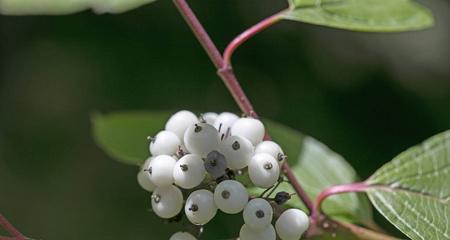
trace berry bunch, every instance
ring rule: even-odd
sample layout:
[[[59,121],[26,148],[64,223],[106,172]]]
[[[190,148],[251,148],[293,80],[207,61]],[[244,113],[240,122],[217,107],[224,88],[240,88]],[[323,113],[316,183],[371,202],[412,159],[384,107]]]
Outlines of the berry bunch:
[[[290,194],[285,192],[278,192],[273,200],[262,195],[258,198],[249,195],[244,185],[236,179],[236,175],[248,174],[249,179],[254,186],[274,191],[283,179],[280,175],[280,166],[286,158],[280,146],[272,141],[263,141],[265,133],[264,125],[257,119],[246,117],[240,118],[234,114],[226,112],[219,114],[209,112],[198,117],[191,112],[183,110],[172,115],[165,125],[165,130],[160,131],[156,136],[150,139],[149,148],[151,155],[144,163],[137,177],[139,183],[145,190],[152,192],[151,203],[153,212],[160,217],[167,219],[175,218],[181,214],[184,205],[184,214],[192,224],[202,226],[209,222],[216,214],[218,209],[228,214],[235,214],[243,212],[244,223],[238,236],[242,240],[276,240],[276,231],[282,240],[290,240],[299,239],[309,226],[309,220],[305,213],[297,209],[290,209],[283,212],[276,221],[274,229],[272,222],[274,213],[273,205],[281,205],[290,199]],[[174,240],[191,240],[196,238],[188,232],[177,232],[169,239]],[[183,195],[188,196],[185,200]]]

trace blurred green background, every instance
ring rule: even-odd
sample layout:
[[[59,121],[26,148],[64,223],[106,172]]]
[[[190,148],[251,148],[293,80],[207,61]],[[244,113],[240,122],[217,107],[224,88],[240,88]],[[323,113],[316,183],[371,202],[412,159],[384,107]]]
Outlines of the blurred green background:
[[[95,111],[105,112],[139,109],[189,109],[197,111],[239,111],[215,72],[213,66],[170,1],[162,0],[122,15],[97,15],[87,12],[62,17],[0,17],[0,211],[28,236],[39,239],[165,239],[173,232],[172,225],[164,224],[149,212],[149,197],[136,183],[136,168],[113,161],[95,145],[91,136],[90,114]],[[239,49],[233,60],[236,73],[259,114],[295,128],[320,140],[345,157],[357,170],[362,178],[366,178],[379,167],[398,153],[434,134],[450,128],[450,1],[445,0],[421,1],[435,13],[436,27],[424,31],[389,34],[356,33],[330,29],[293,22],[283,22],[257,36]],[[288,5],[282,0],[222,1],[191,1],[194,9],[221,50],[238,32]]]

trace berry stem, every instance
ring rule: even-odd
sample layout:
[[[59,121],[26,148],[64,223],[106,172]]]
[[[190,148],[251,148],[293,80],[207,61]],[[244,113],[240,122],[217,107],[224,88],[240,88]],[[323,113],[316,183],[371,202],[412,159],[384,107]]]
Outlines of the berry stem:
[[[320,216],[321,212],[321,206],[324,200],[330,196],[338,194],[354,192],[364,192],[371,186],[364,182],[356,182],[358,183],[353,183],[340,185],[332,186],[326,189],[319,194],[316,199],[314,206],[314,210],[312,215],[311,216],[312,218],[317,220]]]
[[[241,110],[245,114],[252,117],[258,117],[252,105],[240,85],[231,67],[223,68],[224,64],[224,61],[220,53],[215,45],[185,0],[172,0],[176,6],[205,50],[213,63],[218,70],[218,74],[224,82],[226,86]],[[309,210],[311,214],[314,214],[315,209],[313,203],[300,184],[290,168],[287,162],[282,165],[282,169],[297,194]],[[253,35],[271,25],[273,19],[261,25],[260,30],[253,30]],[[266,139],[270,139],[270,136],[266,135]],[[231,54],[233,52],[230,47]]]
[[[236,49],[246,41],[258,33],[268,28],[281,20],[281,15],[287,10],[283,10],[259,22],[253,26],[246,30],[240,34],[229,43],[224,52],[223,57],[224,61],[223,64],[222,69],[226,69],[231,68],[231,58]]]
[[[26,238],[23,234],[16,229],[0,212],[0,225],[8,232],[10,233],[13,238],[13,239],[20,240],[25,240]]]

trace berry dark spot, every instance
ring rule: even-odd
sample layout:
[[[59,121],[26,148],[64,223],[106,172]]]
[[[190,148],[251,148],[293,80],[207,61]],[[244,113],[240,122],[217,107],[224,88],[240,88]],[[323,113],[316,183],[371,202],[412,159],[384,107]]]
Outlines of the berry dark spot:
[[[155,203],[159,203],[161,200],[161,196],[157,194],[156,195],[152,195],[152,199]]]
[[[279,153],[277,156],[277,160],[280,161],[280,162],[285,160],[286,158],[287,160],[287,156],[283,154]]]
[[[202,127],[197,124],[195,124],[194,132],[197,133],[201,131],[202,129]]]
[[[188,165],[186,164],[181,164],[180,166],[181,170],[185,172],[188,171]]]
[[[236,150],[240,149],[240,145],[238,141],[235,141],[232,145],[233,150]]]
[[[223,190],[221,194],[222,198],[227,199],[230,197],[230,192],[226,190],[224,190],[224,192]]]
[[[199,209],[198,205],[194,204],[193,203],[189,209],[190,211],[195,212],[199,210]]]
[[[261,218],[260,219],[264,217],[265,216],[264,211],[260,210],[257,210],[255,214],[257,218]]]
[[[264,165],[264,169],[269,170],[273,168],[273,167],[272,163],[267,163],[265,164]]]

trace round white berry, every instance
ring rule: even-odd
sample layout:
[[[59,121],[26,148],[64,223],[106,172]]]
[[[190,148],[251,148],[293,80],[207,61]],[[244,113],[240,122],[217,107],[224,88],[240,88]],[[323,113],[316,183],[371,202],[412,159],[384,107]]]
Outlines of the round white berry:
[[[224,140],[221,144],[221,153],[223,153],[227,162],[229,168],[236,169],[241,169],[248,166],[248,164],[253,155],[254,151],[254,147],[250,141],[242,137],[238,136],[231,136]]]
[[[199,155],[191,154],[187,154],[178,160],[174,168],[173,172],[173,176],[175,184],[185,189],[191,189],[198,186],[203,180],[205,176],[206,171],[205,170],[204,163],[202,159]]]
[[[248,201],[249,196],[246,189],[240,182],[233,180],[226,180],[218,184],[214,192],[214,200],[217,207],[224,212],[230,214],[234,214],[239,212],[243,210],[246,205]]]
[[[184,134],[187,128],[192,125],[199,122],[197,116],[191,112],[190,111],[182,110],[172,115],[167,122],[165,126],[165,129],[174,133],[178,136],[181,142],[183,141]]]
[[[259,230],[252,229],[251,227],[246,224],[245,224],[241,227],[239,237],[240,240],[275,240],[276,238],[276,233],[274,227],[270,224],[264,228]]]
[[[214,112],[207,112],[203,114],[202,113],[202,117],[205,122],[211,125],[214,125],[215,122],[218,117],[218,114]]]
[[[181,144],[179,137],[174,133],[173,132],[164,130],[165,131],[160,131],[155,137],[151,139],[149,146],[150,152],[153,156],[162,155],[172,155],[176,153]]]
[[[160,188],[156,188],[151,197],[152,209],[155,214],[162,218],[171,218],[177,215],[181,211],[183,202],[183,198],[181,190],[175,186],[171,185],[171,186]]]
[[[150,175],[151,179],[151,180],[156,186],[161,187],[166,187],[174,183],[173,174],[173,170],[176,163],[176,159],[170,156],[166,155],[159,155],[152,160],[149,165],[148,171]]]
[[[215,205],[214,200],[213,193],[207,190],[201,189],[203,190],[197,190],[191,193],[186,201],[185,208],[185,213],[190,222],[196,225],[203,225],[207,223],[215,216],[217,212],[217,208]]]
[[[231,131],[231,128],[234,122],[240,118],[235,114],[228,112],[224,112],[220,114],[219,114],[217,118],[214,123],[214,127],[218,130],[220,134],[227,134],[227,132]]]
[[[144,189],[150,192],[152,192],[156,187],[156,186],[151,180],[151,176],[148,171],[150,162],[152,161],[153,157],[149,157],[142,166],[140,170],[137,175],[137,180],[140,186]]]
[[[304,232],[308,229],[309,225],[309,219],[307,215],[302,211],[298,209],[288,209],[282,213],[276,222],[275,227],[279,237],[283,240],[299,240]]]
[[[184,137],[184,143],[187,150],[191,153],[197,154],[203,157],[206,157],[208,153],[214,150],[217,150],[219,145],[219,136],[217,130],[211,125],[204,123],[198,123],[190,126],[186,131]]]
[[[256,145],[262,141],[264,137],[265,131],[265,130],[264,126],[260,120],[252,118],[239,118],[233,125],[231,129],[231,135],[236,136],[240,136],[246,138],[251,141],[253,145]]]
[[[187,232],[178,232],[174,234],[170,237],[170,239],[168,240],[196,240],[198,239],[194,237],[194,236]]]
[[[254,155],[250,161],[248,168],[248,171],[250,179],[254,185],[263,188],[267,188],[272,186],[278,181],[280,173],[279,165],[275,158],[270,155],[266,153],[259,153]]]
[[[255,230],[261,230],[267,227],[271,223],[273,215],[273,210],[269,202],[261,198],[255,198],[248,202],[248,203],[244,209],[243,214],[244,221],[246,225]]]
[[[255,149],[255,153],[265,153],[269,154],[275,158],[276,160],[281,161],[284,159],[284,154],[280,146],[276,143],[272,141],[263,141],[257,145]]]

